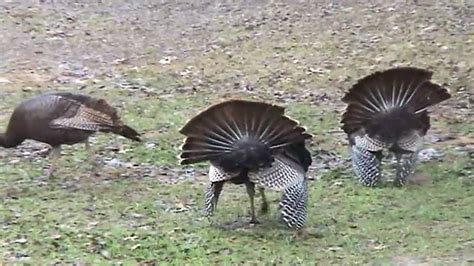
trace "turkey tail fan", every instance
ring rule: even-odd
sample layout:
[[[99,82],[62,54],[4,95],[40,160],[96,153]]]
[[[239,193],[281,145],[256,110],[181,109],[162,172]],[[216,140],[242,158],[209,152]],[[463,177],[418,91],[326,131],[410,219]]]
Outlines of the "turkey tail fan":
[[[129,139],[140,142],[141,141],[140,136],[140,134],[134,129],[126,125],[124,125],[116,129],[114,129],[114,133],[115,133]]]
[[[259,159],[259,156],[268,156],[277,150],[282,149],[292,144],[302,142],[311,137],[297,122],[284,115],[284,108],[279,106],[265,103],[241,100],[230,100],[212,106],[192,118],[179,132],[186,136],[181,148],[182,152],[180,156],[180,164],[190,164],[208,160],[227,159],[227,161],[239,161],[246,160]]]
[[[426,122],[426,112],[427,108],[450,98],[450,95],[446,89],[438,85],[431,82],[432,72],[427,70],[408,67],[390,69],[382,72],[376,72],[358,81],[341,100],[349,105],[343,115],[342,122],[344,131],[349,134],[367,126],[373,119],[381,114],[385,114],[385,116],[398,110],[414,114]]]

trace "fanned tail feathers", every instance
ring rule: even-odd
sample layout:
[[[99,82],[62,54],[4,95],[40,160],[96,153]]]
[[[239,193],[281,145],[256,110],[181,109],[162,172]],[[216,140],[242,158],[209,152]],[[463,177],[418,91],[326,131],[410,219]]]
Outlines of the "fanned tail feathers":
[[[419,116],[423,123],[428,123],[426,109],[451,97],[446,89],[438,85],[431,82],[432,72],[426,70],[415,68],[405,67],[403,68],[395,68],[380,72],[376,72],[358,81],[342,99],[348,106],[342,120],[344,131],[349,134],[369,125],[373,119],[381,115],[387,116],[391,113],[401,110],[407,113]]]
[[[284,115],[284,108],[266,103],[240,100],[231,100],[214,105],[200,113],[189,121],[179,132],[187,136],[181,148],[182,152],[180,156],[181,164],[189,164],[208,160],[227,159],[242,163],[244,160],[251,161],[269,155],[276,150],[284,148],[292,144],[302,142],[311,137],[297,122]]]
[[[134,129],[126,125],[123,125],[123,126],[116,128],[113,132],[129,139],[136,141],[141,141],[140,136],[140,134]]]

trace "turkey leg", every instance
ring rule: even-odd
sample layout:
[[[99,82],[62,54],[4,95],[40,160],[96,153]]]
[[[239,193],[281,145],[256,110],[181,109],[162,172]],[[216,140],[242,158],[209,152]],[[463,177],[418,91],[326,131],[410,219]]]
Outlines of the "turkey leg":
[[[50,166],[47,173],[47,177],[50,178],[54,178],[53,173],[55,170],[57,166],[58,159],[60,158],[61,151],[61,147],[59,146],[54,146],[51,148],[50,157]]]
[[[251,214],[251,218],[250,223],[253,224],[257,224],[259,223],[257,219],[256,219],[254,202],[255,188],[255,184],[250,182],[247,182],[246,185],[247,192],[249,196],[250,200]]]

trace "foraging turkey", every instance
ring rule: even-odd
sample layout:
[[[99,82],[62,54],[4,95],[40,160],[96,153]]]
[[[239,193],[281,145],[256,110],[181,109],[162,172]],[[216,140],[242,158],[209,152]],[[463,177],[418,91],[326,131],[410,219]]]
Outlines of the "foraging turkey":
[[[55,169],[61,150],[61,145],[65,144],[72,145],[78,143],[84,143],[87,150],[91,153],[88,138],[96,132],[111,132],[136,141],[140,141],[139,134],[133,129],[122,122],[117,113],[116,109],[111,106],[103,99],[98,99],[85,95],[62,92],[39,95],[25,101],[16,107],[10,119],[6,132],[0,134],[0,146],[7,148],[15,147],[21,144],[24,140],[29,139],[38,141],[49,144],[52,148],[50,153],[51,161],[47,176],[51,177]]]
[[[251,223],[257,223],[254,204],[255,184],[257,186],[262,197],[262,214],[268,211],[268,205],[264,192],[265,188],[284,192],[280,204],[282,218],[290,228],[300,229],[306,221],[306,209],[308,193],[306,172],[312,161],[309,151],[305,147],[305,140],[312,138],[297,122],[284,115],[284,108],[266,103],[241,100],[231,100],[214,105],[203,111],[190,120],[179,132],[186,136],[180,156],[180,163],[184,165],[206,161],[210,161],[209,178],[209,184],[205,192],[205,213],[208,217],[212,216],[217,204],[224,183],[244,184],[250,199]]]
[[[419,152],[423,144],[423,138],[430,127],[430,118],[428,114],[428,108],[450,98],[450,95],[446,89],[430,81],[433,73],[427,70],[408,67],[394,68],[381,72],[374,73],[358,81],[341,100],[349,105],[342,117],[342,129],[347,133],[351,148],[353,168],[361,183],[367,186],[374,186],[377,182],[381,175],[382,150],[386,149],[395,155],[397,161],[395,181],[397,185],[403,185],[408,177],[412,172]]]

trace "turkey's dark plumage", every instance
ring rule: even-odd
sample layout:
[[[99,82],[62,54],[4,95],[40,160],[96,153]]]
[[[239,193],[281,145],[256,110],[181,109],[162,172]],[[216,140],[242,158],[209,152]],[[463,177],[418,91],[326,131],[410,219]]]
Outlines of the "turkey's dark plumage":
[[[284,115],[284,108],[266,103],[238,100],[231,100],[212,106],[191,119],[179,132],[187,136],[184,142],[180,156],[181,164],[188,164],[206,161],[211,163],[209,174],[210,183],[205,194],[205,211],[208,216],[212,215],[224,183],[245,184],[250,198],[252,217],[251,222],[256,222],[253,199],[255,191],[255,185],[259,186],[264,202],[262,210],[266,211],[267,207],[263,188],[267,188],[284,191],[284,195],[280,204],[284,221],[291,227],[300,228],[304,224],[306,217],[307,187],[306,172],[311,162],[311,157],[305,146],[305,140],[311,138],[297,122]]]
[[[123,123],[119,117],[115,108],[111,107],[104,99],[98,99],[85,95],[62,92],[39,95],[25,101],[16,107],[10,119],[6,132],[0,135],[0,146],[8,148],[15,147],[21,144],[24,140],[29,139],[46,143],[52,146],[52,161],[49,176],[54,169],[54,163],[60,152],[60,145],[67,144],[71,145],[82,142],[86,143],[86,147],[88,147],[88,139],[94,132],[111,132],[136,141],[140,141],[139,134],[133,129]]]
[[[352,160],[354,171],[364,185],[371,186],[375,185],[381,174],[380,168],[381,152],[385,148],[394,153],[397,159],[397,174],[396,181],[403,184],[411,172],[419,150],[421,149],[423,137],[430,127],[430,121],[427,109],[432,106],[450,98],[448,91],[444,88],[431,82],[432,72],[426,70],[406,67],[407,68],[396,68],[374,73],[358,81],[342,99],[348,105],[342,119],[343,129],[348,135],[352,150]],[[405,158],[405,162],[400,162]]]

